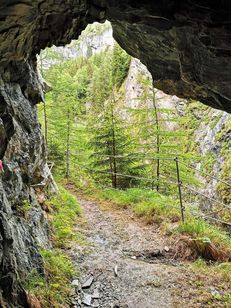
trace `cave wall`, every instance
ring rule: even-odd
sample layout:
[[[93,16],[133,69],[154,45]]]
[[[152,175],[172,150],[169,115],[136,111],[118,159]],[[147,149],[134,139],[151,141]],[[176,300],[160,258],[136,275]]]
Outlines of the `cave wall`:
[[[155,87],[165,91],[169,94],[184,98],[193,98],[218,109],[231,111],[231,2],[227,0],[218,1],[212,0],[181,0],[177,1],[171,0],[151,1],[147,0],[141,1],[123,0],[50,0],[46,1],[38,0],[1,0],[0,5],[0,72],[9,73],[4,74],[10,81],[21,78],[26,82],[29,73],[25,71],[25,61],[31,60],[35,62],[35,55],[42,49],[53,44],[58,45],[64,45],[77,38],[86,25],[94,21],[104,22],[106,18],[112,22],[115,38],[126,51],[143,62],[152,74],[154,79]],[[39,97],[35,97],[35,102]]]
[[[3,159],[5,173],[0,176],[0,260],[1,264],[0,275],[0,302],[3,307],[26,307],[26,297],[20,282],[33,267],[43,272],[42,260],[38,252],[38,245],[49,245],[49,234],[47,221],[40,205],[37,203],[34,186],[43,180],[47,167],[45,161],[46,153],[43,139],[37,118],[35,104],[43,100],[43,85],[37,74],[36,63],[36,55],[42,49],[53,44],[64,45],[77,38],[86,25],[94,21],[104,22],[107,18],[112,22],[115,38],[126,51],[146,64],[154,79],[155,87],[163,90],[169,94],[175,94],[180,97],[197,99],[213,107],[231,112],[231,6],[230,1],[181,1],[167,0],[157,1],[107,0],[0,0],[0,158]],[[29,201],[32,206],[26,218],[19,213],[24,201]]]
[[[37,200],[35,188],[43,180],[46,175],[46,163],[45,159],[46,153],[44,143],[36,113],[36,106],[26,98],[22,88],[18,83],[10,83],[4,82],[0,77],[0,115],[1,157],[4,163],[4,173],[0,175],[0,262],[1,266],[0,273],[0,307],[26,307],[26,296],[19,282],[25,278],[27,274],[35,268],[42,273],[43,269],[42,259],[38,250],[39,245],[43,247],[49,247],[49,229],[46,216]],[[25,204],[30,204],[29,208],[25,209]],[[28,79],[28,86],[30,82]]]

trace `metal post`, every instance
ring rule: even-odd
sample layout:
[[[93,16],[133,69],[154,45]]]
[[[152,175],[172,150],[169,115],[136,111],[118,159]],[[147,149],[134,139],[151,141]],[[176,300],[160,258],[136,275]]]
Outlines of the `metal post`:
[[[180,203],[181,215],[183,223],[184,221],[184,215],[185,207],[183,205],[182,196],[181,187],[182,183],[180,179],[180,175],[179,168],[178,158],[176,156],[175,160],[176,164],[177,177],[178,187],[179,197]]]

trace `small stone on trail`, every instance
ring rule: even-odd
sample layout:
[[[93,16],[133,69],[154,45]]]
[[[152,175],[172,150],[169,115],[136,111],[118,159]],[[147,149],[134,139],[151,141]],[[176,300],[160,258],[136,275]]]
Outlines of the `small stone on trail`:
[[[164,249],[167,253],[169,251],[169,247],[167,246],[165,246]]]
[[[92,298],[90,294],[84,293],[84,297],[83,298],[82,303],[88,306],[92,306],[91,305]]]
[[[92,307],[96,308],[99,307],[99,301],[97,300],[95,300],[92,306]]]
[[[133,256],[130,258],[136,260],[138,258],[135,256]]]
[[[99,299],[100,297],[99,290],[98,289],[94,289],[94,291],[92,295],[92,298],[95,299]]]
[[[211,290],[211,295],[214,296],[220,296],[220,293],[215,289],[216,290]]]
[[[89,277],[83,284],[82,286],[83,290],[85,288],[90,288],[90,287],[92,284],[94,280],[94,277],[93,276]]]
[[[71,285],[75,287],[78,287],[79,285],[79,281],[80,280],[76,279],[72,281]]]
[[[114,268],[114,273],[117,278],[118,275],[118,268],[117,264]]]

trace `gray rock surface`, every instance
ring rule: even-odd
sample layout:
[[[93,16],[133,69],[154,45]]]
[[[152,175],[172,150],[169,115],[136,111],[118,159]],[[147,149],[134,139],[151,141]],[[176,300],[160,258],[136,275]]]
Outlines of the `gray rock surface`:
[[[0,260],[1,264],[0,279],[0,302],[3,307],[27,307],[25,294],[22,288],[19,284],[32,269],[36,268],[38,272],[43,273],[43,262],[38,250],[38,245],[45,247],[49,247],[49,229],[46,217],[41,207],[36,200],[36,194],[38,190],[35,185],[39,184],[43,180],[46,175],[45,150],[43,139],[37,119],[36,108],[27,97],[26,91],[36,85],[36,79],[30,80],[34,82],[33,86],[28,79],[28,89],[23,88],[17,83],[8,83],[0,79],[0,93],[1,106],[0,111],[1,125],[1,138],[4,142],[0,144],[1,159],[3,159],[4,167],[4,173],[0,177]]]

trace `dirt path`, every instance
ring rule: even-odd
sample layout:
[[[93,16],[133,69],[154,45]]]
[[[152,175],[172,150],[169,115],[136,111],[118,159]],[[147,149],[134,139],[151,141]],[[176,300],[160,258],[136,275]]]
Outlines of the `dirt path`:
[[[81,273],[79,287],[76,287],[77,293],[74,297],[74,307],[98,307],[102,308],[119,307],[123,308],[127,307],[131,308],[198,307],[208,307],[205,303],[195,296],[197,293],[197,285],[194,286],[192,282],[199,278],[191,275],[186,269],[187,265],[178,263],[172,259],[171,250],[168,252],[168,244],[152,226],[147,226],[138,221],[131,215],[128,218],[128,212],[121,210],[116,211],[105,209],[105,206],[99,204],[94,201],[88,201],[76,193],[81,206],[83,210],[86,222],[77,227],[76,231],[84,234],[89,242],[89,246],[82,250],[77,246],[72,249],[71,253],[77,264]],[[82,289],[87,279],[90,286]],[[83,302],[88,303],[88,305],[83,304]],[[219,305],[215,307],[223,307]]]

